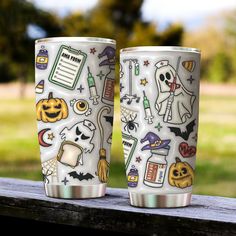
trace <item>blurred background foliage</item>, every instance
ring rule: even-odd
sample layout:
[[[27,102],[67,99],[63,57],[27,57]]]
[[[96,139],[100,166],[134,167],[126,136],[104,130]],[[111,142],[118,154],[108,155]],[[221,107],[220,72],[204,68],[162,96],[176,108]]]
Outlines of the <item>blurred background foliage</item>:
[[[34,59],[34,55],[29,53],[34,45],[34,40],[29,33],[30,26],[42,33],[45,37],[60,36],[90,36],[116,38],[118,47],[117,56],[120,48],[138,45],[181,45],[198,47],[202,49],[202,79],[211,82],[233,82],[236,75],[236,10],[229,11],[213,17],[209,18],[203,28],[193,32],[187,32],[180,23],[171,24],[163,30],[159,31],[157,26],[151,22],[144,22],[141,16],[141,8],[143,0],[128,1],[104,0],[100,0],[96,6],[90,10],[85,12],[73,12],[64,17],[60,17],[54,13],[45,11],[38,8],[30,1],[22,0],[0,0],[0,26],[2,32],[0,36],[0,60],[1,82],[7,82],[22,79],[28,81],[33,81],[33,68],[32,63]]]
[[[216,16],[211,16],[199,29],[192,31],[187,31],[181,23],[173,23],[160,30],[158,26],[152,22],[145,22],[141,16],[142,0],[129,1],[113,0],[99,0],[96,6],[88,11],[74,11],[62,17],[55,13],[43,10],[34,5],[33,1],[19,0],[0,0],[0,82],[5,84],[0,84],[0,92],[2,96],[0,102],[0,176],[34,179],[41,180],[41,174],[38,143],[37,139],[36,122],[33,96],[24,98],[29,88],[31,96],[34,92],[34,87],[32,83],[34,79],[34,41],[37,34],[44,37],[63,36],[90,36],[113,38],[117,39],[117,58],[119,58],[119,48],[140,45],[168,45],[196,47],[202,50],[201,78],[203,83],[219,84],[218,90],[213,93],[206,86],[206,91],[200,98],[200,121],[198,147],[197,175],[194,193],[230,196],[236,196],[235,184],[236,180],[236,145],[236,96],[231,95],[236,82],[236,9],[225,12]],[[121,145],[121,133],[119,127],[119,98],[118,63],[117,63],[115,115],[115,122],[113,136],[111,172],[109,185],[115,187],[126,187],[126,181],[124,175],[123,157]],[[14,90],[14,83],[5,83],[17,81],[19,90]],[[231,85],[229,86],[221,86],[224,82]],[[219,95],[225,89],[227,90],[223,95]],[[229,87],[231,92],[227,92]]]

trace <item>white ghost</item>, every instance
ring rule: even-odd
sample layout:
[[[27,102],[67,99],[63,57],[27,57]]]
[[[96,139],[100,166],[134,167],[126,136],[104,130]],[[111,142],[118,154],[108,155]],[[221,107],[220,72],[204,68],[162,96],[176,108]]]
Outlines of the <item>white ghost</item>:
[[[191,118],[193,110],[193,104],[196,98],[193,93],[187,90],[182,83],[175,69],[170,65],[168,60],[163,60],[156,63],[155,79],[157,85],[158,93],[155,105],[159,115],[164,116],[163,118],[164,122],[175,124],[179,124],[186,123],[187,119]],[[171,92],[171,85],[172,87],[175,79],[174,88]]]
[[[65,127],[60,133],[61,137],[61,139],[74,142],[75,143],[82,147],[84,152],[87,153],[87,152],[91,153],[94,147],[94,144],[92,143],[91,142],[93,138],[96,127],[95,126],[91,121],[84,119],[86,120],[77,123],[73,126],[70,128]]]
[[[59,161],[63,164],[73,167],[73,168],[78,165],[83,165],[83,153],[87,153],[87,152],[91,153],[94,148],[94,143],[92,143],[92,139],[93,139],[96,128],[94,124],[90,121],[85,119],[85,120],[77,123],[70,128],[65,127],[60,133],[62,141],[63,140],[64,140],[62,143],[57,156]]]

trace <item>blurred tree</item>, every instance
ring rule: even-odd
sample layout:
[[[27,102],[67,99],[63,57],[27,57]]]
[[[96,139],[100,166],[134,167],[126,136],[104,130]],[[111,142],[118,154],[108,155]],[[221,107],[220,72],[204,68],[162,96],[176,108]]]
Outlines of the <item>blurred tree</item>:
[[[195,47],[200,48],[202,52],[201,58],[201,77],[207,81],[216,82],[236,82],[236,10],[231,10],[218,15],[209,17],[203,27],[194,31],[185,33],[183,41],[186,46]]]
[[[229,82],[231,77],[232,70],[232,66],[231,59],[228,54],[224,51],[219,51],[212,60],[210,64],[209,63],[208,75],[207,77],[210,82]]]
[[[229,52],[230,58],[231,56],[232,72],[231,81],[234,82],[236,82],[236,9],[233,10],[228,12],[224,14],[225,22],[225,28],[224,26],[225,33],[227,40],[227,45],[226,43]]]
[[[180,45],[183,31],[182,25],[170,25],[164,32],[158,32],[156,25],[149,22],[143,22],[141,15],[141,8],[143,0],[128,1],[106,0],[100,0],[95,8],[85,13],[76,12],[61,19],[53,14],[40,10],[29,1],[25,0],[1,0],[0,3],[0,73],[1,82],[5,82],[20,78],[24,82],[28,78],[33,81],[33,68],[32,64],[34,60],[34,55],[33,51],[34,45],[34,41],[28,33],[29,26],[37,27],[45,32],[45,36],[90,36],[116,38],[118,47],[117,56],[120,48],[137,45]]]
[[[91,36],[113,38],[117,40],[117,58],[119,58],[119,49],[131,46],[158,45],[180,45],[182,40],[183,28],[181,25],[174,24],[169,26],[164,32],[157,32],[157,26],[150,22],[143,22],[141,15],[141,9],[143,0],[128,1],[106,0],[100,0],[96,7],[84,14],[76,12],[64,18],[63,23],[64,31],[67,36]],[[118,80],[118,65],[117,63],[116,77]],[[116,83],[116,93],[119,89],[118,88],[119,83]]]
[[[100,0],[95,8],[83,14],[77,12],[66,17],[63,22],[64,30],[65,34],[71,36],[89,36],[104,37],[115,38],[117,42],[117,53],[119,53],[119,49],[129,46],[140,45],[180,45],[184,28],[180,25],[171,25],[163,32],[158,32],[156,26],[152,23],[143,21],[141,15],[141,8],[143,0],[128,1],[106,0]]]
[[[27,34],[27,29],[30,24],[38,26],[44,30],[47,36],[57,35],[61,35],[61,29],[58,18],[51,14],[38,9],[34,5],[28,1],[24,0],[0,0],[0,32],[1,30],[0,39],[0,82],[7,82],[13,80],[17,78],[24,82],[29,78],[33,81],[33,67],[32,65],[34,61],[34,40]]]
[[[228,12],[224,14],[224,16],[226,23],[225,28],[225,32],[230,36],[232,36],[234,42],[232,43],[235,43],[236,41],[236,9],[233,10]]]

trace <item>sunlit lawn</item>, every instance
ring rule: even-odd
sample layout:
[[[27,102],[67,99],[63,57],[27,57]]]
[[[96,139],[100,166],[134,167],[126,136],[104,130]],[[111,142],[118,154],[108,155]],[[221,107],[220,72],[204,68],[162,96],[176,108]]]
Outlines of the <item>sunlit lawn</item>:
[[[200,122],[198,142],[197,168],[196,173],[196,180],[194,190],[195,193],[236,197],[236,97],[226,97],[202,96],[200,106]],[[41,180],[41,171],[39,157],[39,151],[37,142],[35,117],[34,110],[34,100],[0,100],[0,176],[22,178],[37,180]],[[119,128],[118,116],[116,112],[115,128],[113,134],[114,144],[112,148],[112,158],[111,171],[109,185],[113,187],[126,187],[126,182],[124,174],[123,162],[121,144],[121,134]],[[118,107],[118,100],[116,100],[116,107]]]

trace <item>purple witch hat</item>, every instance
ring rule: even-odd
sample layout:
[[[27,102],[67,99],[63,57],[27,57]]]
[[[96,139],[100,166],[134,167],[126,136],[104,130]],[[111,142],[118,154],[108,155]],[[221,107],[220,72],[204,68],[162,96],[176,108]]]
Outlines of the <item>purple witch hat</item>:
[[[141,143],[145,143],[143,142],[147,141],[150,143],[141,148],[142,152],[144,150],[155,150],[163,148],[169,148],[169,147],[168,143],[169,144],[171,140],[167,139],[169,140],[161,140],[159,136],[152,132],[148,132],[144,138],[142,140],[141,138]]]
[[[115,65],[115,49],[113,47],[109,46],[107,46],[98,56],[98,58],[101,58],[105,56],[109,59],[107,59],[103,60],[99,65],[99,66],[108,65]]]

